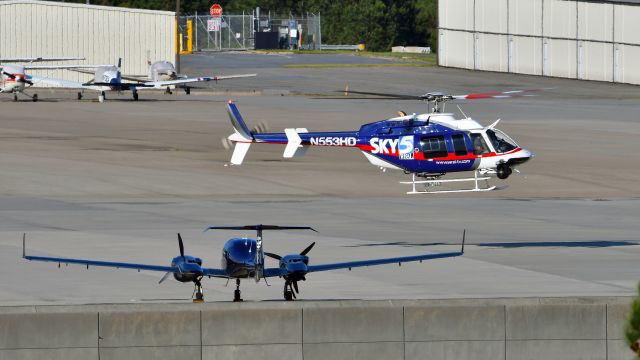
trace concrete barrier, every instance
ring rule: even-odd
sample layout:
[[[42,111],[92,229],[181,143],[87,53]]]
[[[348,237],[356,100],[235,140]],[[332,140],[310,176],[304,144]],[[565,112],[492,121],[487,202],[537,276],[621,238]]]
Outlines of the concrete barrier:
[[[624,342],[623,329],[631,298],[528,298],[524,299],[479,299],[391,301],[269,302],[183,304],[141,304],[62,306],[0,307],[0,360],[43,359],[82,359],[119,360],[174,359],[179,358],[209,360],[244,359],[313,360],[368,359],[587,359],[630,360],[634,357]]]

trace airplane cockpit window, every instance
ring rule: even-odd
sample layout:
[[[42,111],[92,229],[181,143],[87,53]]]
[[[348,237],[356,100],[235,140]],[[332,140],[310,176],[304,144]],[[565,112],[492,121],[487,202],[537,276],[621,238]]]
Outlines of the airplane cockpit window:
[[[474,155],[479,155],[486,154],[490,153],[489,149],[481,134],[479,133],[474,133],[470,134],[472,141],[473,145],[473,149]]]
[[[499,130],[495,129],[488,129],[486,132],[488,137],[497,153],[504,153],[513,150],[517,148],[517,146],[513,140],[509,138],[506,134]]]

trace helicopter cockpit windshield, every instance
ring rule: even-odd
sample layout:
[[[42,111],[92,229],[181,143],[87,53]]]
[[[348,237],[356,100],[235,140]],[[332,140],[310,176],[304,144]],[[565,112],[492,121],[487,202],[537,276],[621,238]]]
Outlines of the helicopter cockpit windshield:
[[[517,144],[507,135],[503,132],[497,129],[487,129],[486,132],[487,136],[496,152],[499,153],[503,153],[511,151],[517,148]]]

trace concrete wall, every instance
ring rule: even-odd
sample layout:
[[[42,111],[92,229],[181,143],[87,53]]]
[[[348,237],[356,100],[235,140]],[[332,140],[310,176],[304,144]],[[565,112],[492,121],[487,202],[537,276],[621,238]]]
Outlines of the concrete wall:
[[[631,360],[633,356],[623,340],[623,326],[630,302],[630,298],[533,298],[529,299],[489,299],[394,301],[285,302],[185,304],[153,304],[11,307],[0,308],[0,360],[41,359],[115,359],[119,360],[174,359],[316,359],[476,359],[590,359]]]
[[[569,0],[439,0],[439,65],[444,66],[481,70],[518,73],[625,83],[640,84],[640,68],[636,65],[640,59],[640,3],[617,3],[602,1]]]
[[[174,12],[169,12],[44,1],[26,0],[0,1],[0,58],[33,57],[85,57],[86,61],[72,62],[61,62],[57,64],[117,64],[118,58],[123,58],[122,70],[124,74],[148,75],[147,51],[151,60],[174,60],[175,31]],[[92,76],[66,70],[32,70],[30,74],[79,81],[88,81]]]

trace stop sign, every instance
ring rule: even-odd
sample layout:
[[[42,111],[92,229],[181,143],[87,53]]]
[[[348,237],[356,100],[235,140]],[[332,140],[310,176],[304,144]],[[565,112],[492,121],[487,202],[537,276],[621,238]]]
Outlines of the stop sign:
[[[210,7],[210,15],[213,17],[221,17],[223,8],[219,4],[215,4]]]

